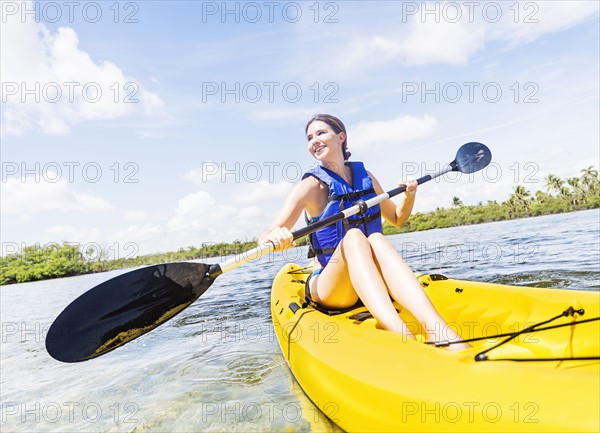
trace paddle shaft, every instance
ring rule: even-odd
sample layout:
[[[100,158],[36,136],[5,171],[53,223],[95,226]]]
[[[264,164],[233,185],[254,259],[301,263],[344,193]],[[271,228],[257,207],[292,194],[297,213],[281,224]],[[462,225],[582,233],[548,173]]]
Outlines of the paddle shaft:
[[[292,233],[294,240],[310,234],[322,228],[359,213],[364,213],[369,208],[406,191],[406,186],[400,186],[365,201],[360,201],[355,205],[329,217],[308,225]],[[211,278],[215,278],[220,275],[243,264],[259,258],[265,254],[274,250],[274,245],[271,243],[265,243],[255,248],[240,254],[226,261],[219,264],[212,265],[209,270],[208,274]],[[422,184],[451,171],[457,170],[454,161],[436,173],[424,176],[416,180],[418,185]]]

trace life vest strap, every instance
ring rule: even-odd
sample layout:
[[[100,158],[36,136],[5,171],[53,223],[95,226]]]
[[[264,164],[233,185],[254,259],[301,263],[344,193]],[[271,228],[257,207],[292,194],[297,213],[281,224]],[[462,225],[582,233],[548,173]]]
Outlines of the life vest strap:
[[[367,194],[374,193],[375,193],[374,188],[369,188],[369,189],[357,191],[353,191],[343,194],[332,195],[328,197],[328,202],[340,200],[355,200]]]

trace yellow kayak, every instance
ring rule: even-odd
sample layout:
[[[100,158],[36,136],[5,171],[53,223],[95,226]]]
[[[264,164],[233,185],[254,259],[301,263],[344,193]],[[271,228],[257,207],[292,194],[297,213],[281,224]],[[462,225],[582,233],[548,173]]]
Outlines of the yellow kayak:
[[[305,304],[304,294],[305,282],[312,269],[289,263],[279,271],[273,283],[271,298],[272,320],[282,352],[294,376],[306,394],[321,411],[345,431],[457,431],[553,431],[600,431],[600,320],[600,292],[529,288],[455,280],[439,275],[420,275],[419,281],[442,316],[465,339],[480,339],[472,342],[473,348],[455,353],[425,342],[423,331],[410,314],[397,305],[400,316],[416,334],[416,340],[376,328],[376,322],[364,307],[337,315],[329,316]]]

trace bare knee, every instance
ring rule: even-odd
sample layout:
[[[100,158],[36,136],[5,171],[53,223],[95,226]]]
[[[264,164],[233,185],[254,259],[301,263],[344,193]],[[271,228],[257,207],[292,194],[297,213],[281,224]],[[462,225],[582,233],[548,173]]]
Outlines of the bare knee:
[[[344,236],[343,241],[346,245],[346,247],[355,247],[368,246],[368,241],[366,237],[360,229],[356,228],[351,228]]]
[[[352,228],[346,233],[340,245],[341,249],[340,250],[345,262],[349,264],[359,261],[372,260],[372,249],[367,238],[362,231],[356,228]]]
[[[374,233],[368,236],[368,241],[370,246],[376,257],[381,258],[381,257],[392,256],[390,255],[401,257],[401,256],[389,240],[381,233]]]
[[[386,240],[385,236],[381,233],[380,232],[377,232],[370,234],[368,237],[369,242],[377,242],[386,241]]]
[[[368,240],[369,244],[375,249],[384,248],[393,248],[392,244],[389,241],[382,233],[374,233],[369,235]]]

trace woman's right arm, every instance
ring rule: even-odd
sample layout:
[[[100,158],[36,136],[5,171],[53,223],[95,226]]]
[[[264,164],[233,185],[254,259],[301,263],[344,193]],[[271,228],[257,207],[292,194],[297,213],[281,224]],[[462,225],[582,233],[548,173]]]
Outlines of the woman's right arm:
[[[282,208],[277,216],[266,229],[262,232],[258,238],[258,243],[263,244],[267,242],[272,242],[275,246],[275,250],[282,250],[296,245],[293,241],[293,236],[290,230],[298,220],[303,210],[308,206],[315,202],[320,188],[311,176],[304,179],[297,185],[287,197]]]

